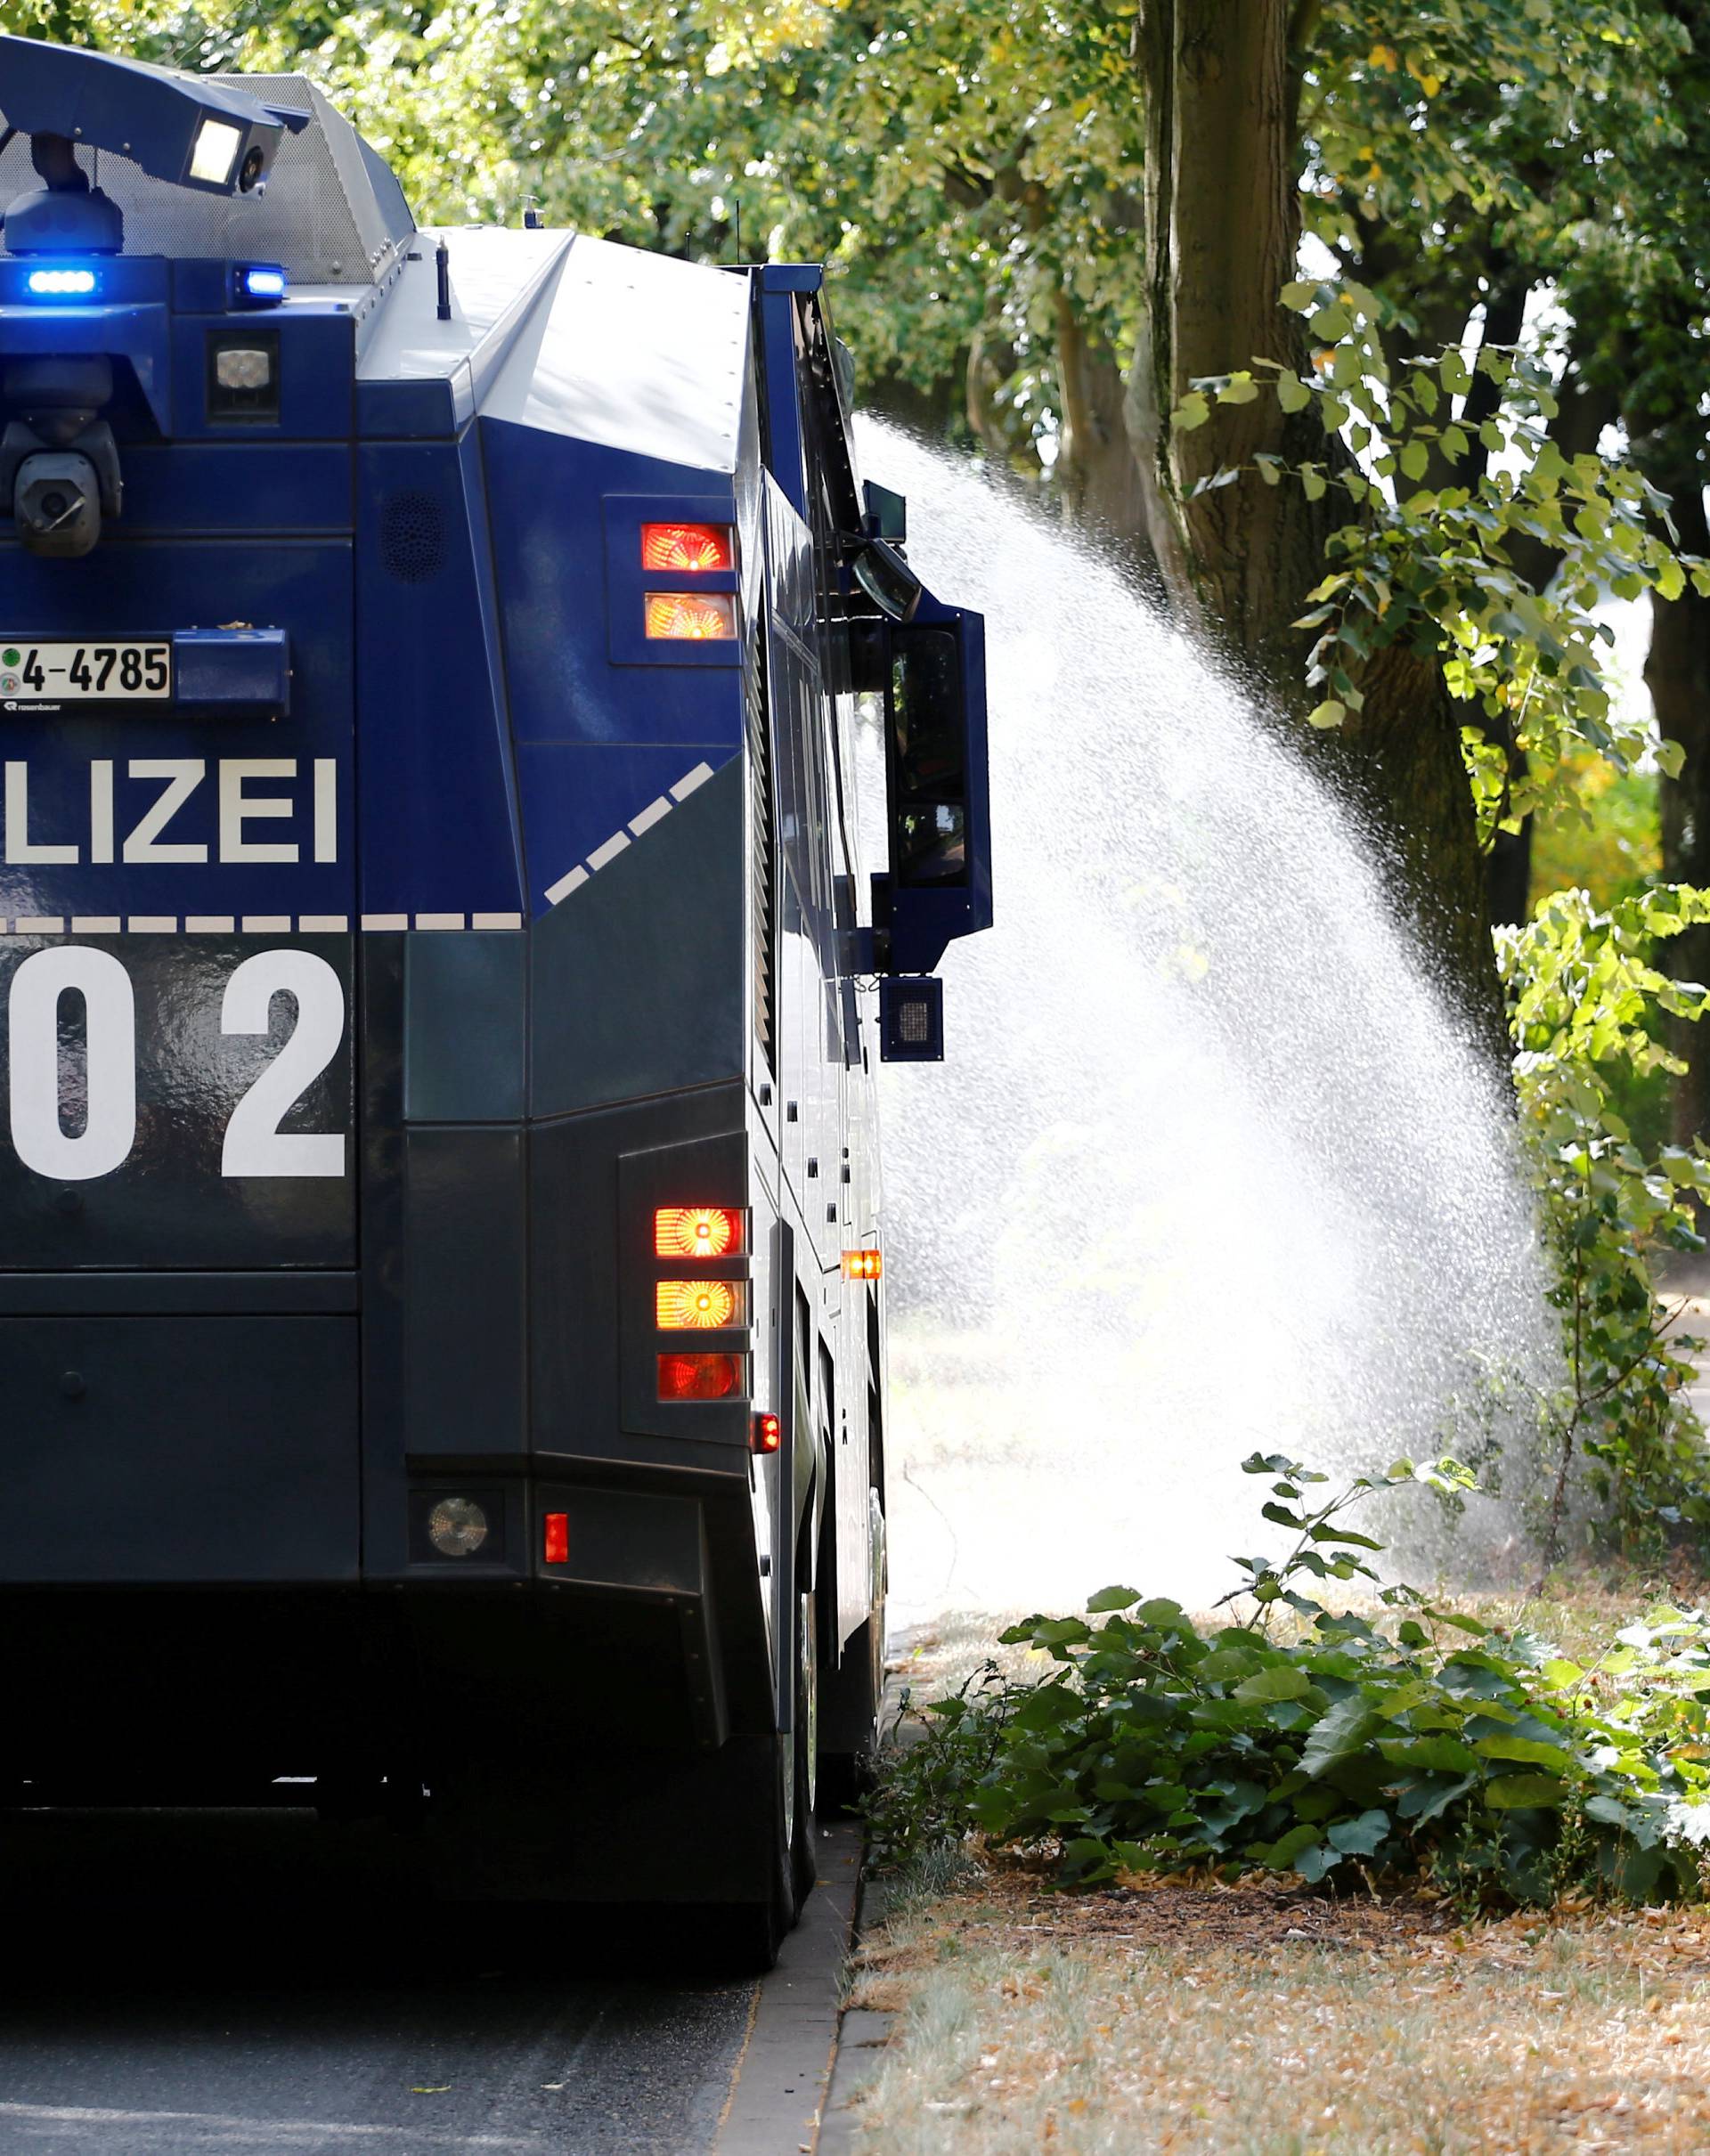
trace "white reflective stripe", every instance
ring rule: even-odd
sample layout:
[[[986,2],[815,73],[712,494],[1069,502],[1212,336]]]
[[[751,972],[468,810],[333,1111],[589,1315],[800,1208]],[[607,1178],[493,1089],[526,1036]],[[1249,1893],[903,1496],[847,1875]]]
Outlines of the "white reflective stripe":
[[[470,915],[470,928],[476,931],[520,931],[524,925],[524,918],[520,913],[477,913]]]
[[[70,924],[71,932],[75,934],[116,934],[121,932],[122,923],[118,917],[84,917],[73,916]]]
[[[290,933],[292,923],[290,916],[243,916],[240,923],[245,933]]]
[[[672,803],[661,796],[630,822],[629,829],[637,838],[641,836],[671,812]]]
[[[305,933],[327,933],[347,932],[349,926],[348,915],[314,915],[299,916],[297,923],[297,932]]]
[[[677,801],[681,802],[713,776],[712,768],[703,761],[671,787],[671,792]]]
[[[407,930],[409,926],[409,915],[403,914],[376,914],[361,915],[361,924],[363,931],[379,932],[388,932]]]
[[[61,917],[21,917],[17,921],[15,932],[21,934],[59,934],[63,932],[64,923]]]
[[[130,932],[174,933],[177,932],[177,916],[133,916],[128,919],[127,926]]]
[[[232,933],[235,930],[235,918],[232,916],[186,916],[184,923],[185,932]]]
[[[465,925],[466,917],[463,914],[428,913],[415,915],[415,925],[418,931],[461,931]]]
[[[554,906],[590,880],[590,872],[579,865],[547,889],[545,895],[550,904]]]
[[[588,862],[590,868],[600,871],[631,846],[631,841],[625,833],[620,832],[615,834],[590,853]]]

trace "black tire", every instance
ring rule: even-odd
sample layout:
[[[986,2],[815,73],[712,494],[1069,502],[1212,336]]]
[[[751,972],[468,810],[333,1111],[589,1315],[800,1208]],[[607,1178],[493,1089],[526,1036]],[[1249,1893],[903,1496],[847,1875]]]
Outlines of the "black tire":
[[[794,1665],[794,1787],[792,1864],[794,1916],[798,1916],[818,1881],[818,1646],[816,1597],[810,1593],[799,1597]]]
[[[884,1678],[884,1617],[881,1605],[844,1644],[837,1667],[822,1676],[819,1721],[823,1737],[818,1763],[818,1795],[821,1816],[854,1807],[872,1786],[878,1748],[878,1722]]]

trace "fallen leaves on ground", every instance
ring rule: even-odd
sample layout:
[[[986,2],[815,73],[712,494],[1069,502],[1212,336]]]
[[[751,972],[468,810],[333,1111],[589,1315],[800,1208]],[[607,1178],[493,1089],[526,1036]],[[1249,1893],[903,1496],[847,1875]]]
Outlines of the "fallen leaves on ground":
[[[1329,1899],[1280,1882],[1150,1882],[1082,1896],[1054,1893],[1037,1869],[992,1863],[961,1891],[905,1911],[871,1935],[858,1965],[855,2004],[900,2013],[892,2054],[861,2108],[868,2147],[890,2156],[1474,2156],[1619,2151],[1703,2156],[1710,2138],[1710,1911],[1572,1908],[1468,1924],[1442,1901]]]

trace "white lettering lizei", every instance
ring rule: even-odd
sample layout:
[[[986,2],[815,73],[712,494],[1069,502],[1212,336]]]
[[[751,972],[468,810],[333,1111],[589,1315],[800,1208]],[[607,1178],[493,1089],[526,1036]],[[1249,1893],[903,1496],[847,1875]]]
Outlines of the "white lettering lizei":
[[[78,830],[80,784],[54,784],[40,771],[37,807],[31,805],[31,769],[25,759],[4,764],[4,799],[0,862],[6,866],[111,864],[168,866],[331,864],[338,860],[338,766],[335,758],[224,758],[214,761],[212,801],[203,792],[210,775],[208,759],[184,758],[93,759],[87,766],[87,825]],[[265,781],[282,782],[263,791]]]

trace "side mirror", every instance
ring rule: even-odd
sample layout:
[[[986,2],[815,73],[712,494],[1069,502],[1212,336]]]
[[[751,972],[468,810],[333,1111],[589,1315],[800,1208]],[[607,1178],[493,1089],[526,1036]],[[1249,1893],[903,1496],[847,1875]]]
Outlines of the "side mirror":
[[[982,617],[940,606],[925,594],[916,620],[887,628],[888,663],[884,679],[890,874],[874,878],[875,944],[879,970],[893,973],[929,973],[952,940],[990,926],[992,916]]]

